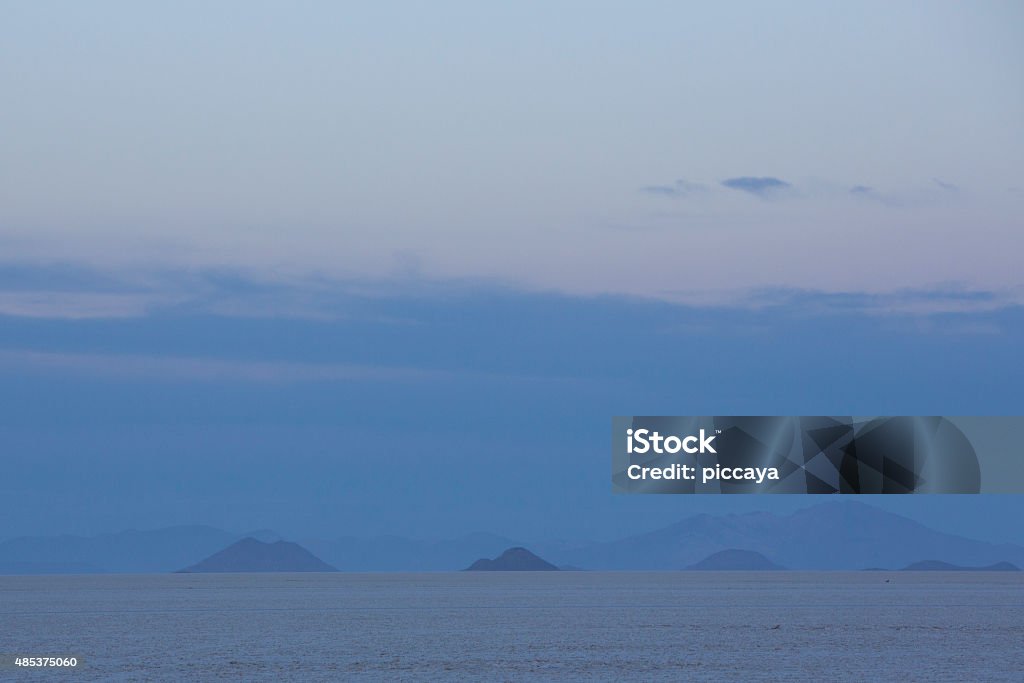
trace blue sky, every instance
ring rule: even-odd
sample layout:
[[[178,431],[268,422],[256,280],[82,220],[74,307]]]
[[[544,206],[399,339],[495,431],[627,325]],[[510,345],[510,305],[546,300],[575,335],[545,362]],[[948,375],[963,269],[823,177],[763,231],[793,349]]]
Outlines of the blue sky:
[[[932,303],[950,296],[905,295],[904,304],[802,292],[756,308],[700,307],[619,297],[585,298],[466,284],[314,282],[304,287],[253,282],[223,273],[151,273],[147,287],[119,285],[108,274],[16,268],[0,272],[4,280],[61,282],[76,295],[159,297],[145,312],[103,310],[85,315],[10,315],[0,318],[0,421],[5,469],[0,508],[7,533],[79,533],[195,522],[236,529],[269,527],[294,536],[393,533],[436,538],[485,529],[519,538],[603,538],[653,528],[700,511],[788,510],[810,503],[805,497],[615,497],[609,492],[609,417],[619,414],[1020,414],[1024,310],[968,296],[968,311],[934,312]],[[1024,541],[1019,526],[1020,498],[1012,495],[874,501],[938,526],[980,537]]]
[[[0,15],[0,440],[0,534],[81,532],[199,522],[237,529],[270,527],[289,534],[398,533],[437,537],[484,529],[521,537],[604,537],[658,526],[699,510],[791,509],[807,500],[612,499],[607,478],[609,417],[616,414],[1020,414],[1024,187],[1024,9],[1016,2],[560,3],[239,3],[6,3]],[[953,531],[1022,541],[1016,497],[881,502]]]

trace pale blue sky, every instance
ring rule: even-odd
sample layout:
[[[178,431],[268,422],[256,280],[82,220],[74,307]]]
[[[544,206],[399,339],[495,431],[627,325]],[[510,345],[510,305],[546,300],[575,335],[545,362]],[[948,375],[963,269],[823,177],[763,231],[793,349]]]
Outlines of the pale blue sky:
[[[96,265],[227,266],[265,272],[384,278],[412,272],[431,278],[471,277],[573,293],[624,292],[672,299],[721,301],[751,287],[775,286],[871,292],[950,285],[999,290],[1020,300],[1020,219],[1024,205],[1024,6],[1017,2],[437,3],[222,2],[218,3],[10,2],[0,4],[0,245],[9,259],[82,261]],[[744,176],[778,178],[792,186],[767,198],[730,188],[721,181]],[[689,188],[675,196],[643,190],[665,186]]]

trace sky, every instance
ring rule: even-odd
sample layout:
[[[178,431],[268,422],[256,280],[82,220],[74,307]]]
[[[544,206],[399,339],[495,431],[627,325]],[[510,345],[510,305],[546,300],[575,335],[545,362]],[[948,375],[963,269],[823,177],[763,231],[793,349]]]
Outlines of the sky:
[[[518,537],[606,538],[667,524],[695,511],[793,510],[807,499],[613,498],[608,480],[608,425],[615,414],[1021,414],[1024,169],[1024,5],[1012,2],[479,3],[184,2],[166,5],[98,1],[0,4],[0,458],[0,534],[87,533],[198,522],[239,530],[264,527],[295,535],[398,533],[431,537],[486,530]],[[1024,540],[1014,523],[1024,504],[1013,496],[878,502],[944,528],[981,538]]]
[[[1018,2],[603,3],[382,3],[248,2],[151,4],[95,2],[4,3],[0,32],[0,80],[6,99],[0,118],[0,199],[6,252],[16,259],[85,261],[104,266],[166,265],[223,266],[350,277],[388,277],[412,272],[434,278],[485,278],[526,288],[582,294],[621,293],[691,300],[742,297],[748,288],[785,286],[841,292],[948,286],[999,290],[1019,301],[1019,216],[1024,208],[1024,78],[1024,10]],[[742,179],[774,179],[779,185],[743,183]]]

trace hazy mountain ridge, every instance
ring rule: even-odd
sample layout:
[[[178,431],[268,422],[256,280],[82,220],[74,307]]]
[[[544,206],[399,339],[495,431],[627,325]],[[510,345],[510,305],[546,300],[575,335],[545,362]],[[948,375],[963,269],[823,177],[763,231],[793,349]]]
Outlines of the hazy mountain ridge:
[[[981,566],[1006,561],[1019,564],[1024,557],[1024,547],[1007,544],[994,544],[936,531],[910,519],[856,502],[830,502],[804,509],[788,515],[761,512],[715,517],[703,513],[659,530],[606,543],[600,543],[563,555],[549,554],[558,564],[569,563],[591,569],[682,569],[722,550],[739,549],[757,552],[790,569],[829,570],[874,567],[900,567],[927,558],[963,565]],[[539,544],[538,552],[546,552]]]
[[[0,543],[0,573],[23,573],[18,570],[34,566],[48,568],[44,571],[28,571],[24,573],[138,573],[171,571],[173,566],[182,567],[223,548],[244,535],[202,525],[185,525],[146,531],[131,530],[88,537],[71,535],[47,537],[17,537]]]
[[[986,571],[1017,572],[1021,571],[1019,567],[1009,562],[999,562],[991,565],[983,566],[963,566],[935,560],[927,560],[916,562],[902,568],[901,571],[960,571],[971,572]]]
[[[733,549],[758,553],[789,569],[856,570],[872,567],[898,568],[929,559],[954,565],[980,567],[1006,562],[1024,567],[1024,546],[988,543],[937,531],[904,517],[855,501],[828,502],[786,515],[763,512],[714,516],[702,513],[655,531],[606,542],[548,542],[528,543],[494,534],[477,533],[444,540],[417,540],[394,536],[301,540],[297,541],[322,561],[342,571],[455,571],[480,558],[496,557],[509,547],[526,546],[556,566],[570,565],[588,570],[679,570],[698,563],[716,553]],[[268,531],[240,534],[195,524],[149,531],[129,531],[92,537],[69,536],[13,538],[0,543],[0,573],[172,572],[196,563],[249,535],[276,541],[278,535]]]
[[[306,540],[301,543],[315,554],[342,571],[442,571],[460,569],[475,558],[495,556],[509,547],[523,545],[514,539],[494,534],[476,533],[443,540],[418,540],[395,536],[384,536],[367,538],[343,537],[332,540]]]

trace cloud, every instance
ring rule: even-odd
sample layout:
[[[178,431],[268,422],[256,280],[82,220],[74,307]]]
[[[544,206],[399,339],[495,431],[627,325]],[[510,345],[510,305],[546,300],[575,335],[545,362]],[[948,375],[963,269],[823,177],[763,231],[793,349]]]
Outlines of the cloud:
[[[314,363],[267,361],[244,361],[208,358],[162,356],[142,354],[108,354],[51,352],[15,349],[11,350],[0,349],[0,368],[21,370],[27,368],[60,373],[134,380],[183,382],[206,381],[236,381],[261,383],[286,382],[389,381],[410,381],[433,380],[448,376],[449,372],[409,368],[337,363]]]
[[[352,301],[384,296],[388,291],[385,282],[333,280],[316,277],[258,277],[246,271],[224,269],[131,271],[93,271],[73,266],[10,267],[0,263],[0,316],[57,320],[95,320],[145,317],[173,311],[190,314],[210,314],[224,317],[332,320],[352,317]],[[364,311],[359,316],[379,322],[408,323],[401,319]]]
[[[859,201],[870,202],[886,206],[910,209],[925,209],[938,206],[949,206],[964,199],[962,188],[952,183],[946,182],[938,178],[932,178],[929,183],[920,183],[910,186],[906,186],[897,191],[891,190],[880,190],[873,186],[861,184],[854,185],[847,190],[849,196]]]
[[[873,187],[862,185],[855,185],[848,190],[849,194],[859,200],[873,202],[887,206],[903,206],[905,202],[894,196],[880,192]]]
[[[435,315],[429,307],[462,301],[479,303],[481,297],[534,296],[538,290],[493,280],[416,277],[402,280],[334,279],[326,276],[266,278],[247,271],[154,271],[146,273],[97,272],[76,274],[77,290],[68,278],[61,279],[59,270],[43,269],[38,277],[28,268],[17,277],[33,288],[20,291],[12,279],[5,282],[0,265],[0,329],[19,318],[75,321],[185,317],[190,318],[299,320],[320,323],[338,323],[422,329]],[[876,280],[870,287],[837,289],[818,286],[806,289],[740,281],[728,287],[660,287],[654,292],[615,291],[611,288],[593,292],[548,292],[555,296],[578,298],[611,295],[657,300],[694,308],[753,309],[794,304],[822,311],[886,312],[910,314],[983,312],[1024,305],[1024,288],[1016,282],[989,287],[966,279],[915,288],[887,287]],[[842,189],[863,201],[887,203],[889,198],[866,185],[863,192]],[[50,281],[66,289],[51,291],[36,288]]]
[[[219,383],[230,382],[258,384],[355,383],[434,383],[444,381],[496,382],[506,386],[516,384],[551,386],[585,383],[589,380],[564,375],[494,372],[460,368],[425,368],[406,365],[378,365],[370,363],[314,362],[167,355],[151,353],[104,353],[39,350],[20,348],[0,348],[0,372],[53,374],[65,378],[70,376],[131,381],[178,383]]]
[[[903,289],[886,292],[825,291],[781,288],[766,288],[748,291],[745,302],[748,306],[756,308],[781,306],[794,307],[809,313],[839,313],[848,312],[873,315],[937,316],[953,314],[966,315],[988,313],[1021,306],[1024,302],[1024,291],[1018,288],[999,291],[971,289],[951,286],[931,289]]]
[[[0,291],[0,316],[11,316],[50,319],[103,319],[136,317],[148,314],[156,307],[175,303],[181,299],[156,294],[96,292],[39,291],[16,291]]]
[[[766,198],[775,196],[782,191],[789,189],[793,186],[789,183],[774,177],[754,177],[745,176],[730,178],[722,181],[721,185],[727,188],[749,193],[759,197]]]
[[[705,186],[680,179],[671,184],[665,185],[651,185],[640,188],[640,191],[645,193],[669,198],[678,199],[689,197],[707,190]]]

